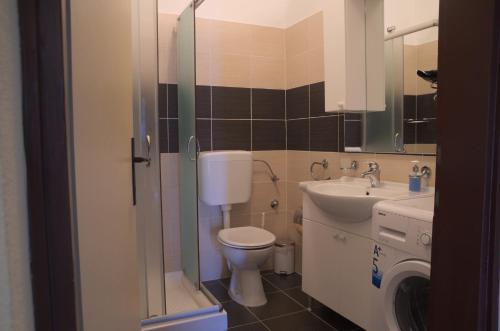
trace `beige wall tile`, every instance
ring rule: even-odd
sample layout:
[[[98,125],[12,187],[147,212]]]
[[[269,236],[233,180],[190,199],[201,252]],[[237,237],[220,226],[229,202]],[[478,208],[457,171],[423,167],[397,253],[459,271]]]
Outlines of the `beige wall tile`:
[[[281,212],[279,213],[265,213],[264,218],[264,229],[265,229],[271,232],[275,235],[277,239],[283,239],[287,238],[287,233],[286,212]],[[262,223],[262,214],[253,214],[251,220],[251,225],[257,227],[261,227]]]
[[[261,57],[251,56],[251,83],[250,87],[254,88],[277,89],[284,89],[286,84],[285,83],[285,62],[279,58]]]
[[[282,182],[272,183],[253,183],[252,189],[252,193],[251,204],[252,213],[270,212],[280,211],[286,209],[286,184],[283,180]],[[280,205],[274,210],[270,206],[272,200],[277,199]]]
[[[297,55],[304,52],[308,49],[308,42],[309,36],[308,23],[307,18],[286,29],[285,35],[286,45],[286,54],[287,58]]]
[[[323,48],[316,48],[307,52],[307,83],[311,84],[324,81],[325,80],[324,73],[325,72],[324,65],[324,52]]]
[[[252,48],[251,55],[256,56],[270,57],[275,58],[284,59],[285,55],[285,30],[277,28],[260,26],[255,25],[251,27],[251,37]]]
[[[286,181],[286,151],[282,150],[277,150],[275,151],[256,151],[252,152],[254,160],[264,160],[268,162],[276,175],[280,178],[279,182],[283,182]],[[270,183],[270,173],[266,165],[261,162],[254,162],[253,167],[253,182],[259,182]]]
[[[310,163],[309,152],[305,151],[287,151],[287,181],[294,182],[298,182],[308,180],[310,180],[309,167]]]
[[[286,183],[287,195],[286,193],[287,199],[286,203],[287,207],[287,210],[292,213],[296,210],[302,207],[302,192],[299,188],[299,183],[297,182],[288,182]]]
[[[418,65],[419,69],[426,70],[431,70],[437,68],[438,54],[438,41],[433,41],[431,42],[422,44],[417,47],[418,59]]]
[[[417,67],[417,50],[416,46],[410,45],[404,45],[404,95],[417,95],[417,77],[416,73]]]
[[[210,72],[211,72],[210,57],[209,53],[197,53],[196,56],[196,84],[199,85],[211,85]]]
[[[222,54],[212,53],[211,74],[211,83],[216,86],[237,87],[250,87],[250,55],[228,54]]]
[[[212,46],[212,26],[213,20],[201,18],[196,18],[196,51],[200,53],[210,53]]]
[[[244,55],[251,55],[252,47],[252,25],[229,22],[214,20],[211,25],[211,29],[212,33],[211,36],[212,45],[211,50],[215,53],[224,53]]]
[[[176,59],[177,55],[176,36],[174,29],[177,23],[177,16],[168,14],[158,14],[158,45],[159,65],[158,63],[159,79],[159,83],[177,83],[177,64]]]
[[[420,154],[436,154],[437,149],[437,145],[435,144],[405,144],[404,146],[407,153]]]
[[[297,244],[302,244],[302,235],[299,229],[301,229],[301,225],[293,223],[294,212],[290,211],[287,214],[287,230],[288,238],[293,241]]]
[[[437,40],[432,42],[427,43],[417,46],[417,65],[418,69],[423,70],[432,70],[437,68],[438,52],[438,44]],[[432,94],[436,92],[436,89],[431,88],[430,83],[425,81],[422,79],[417,79],[417,95],[428,94]]]
[[[244,203],[234,204],[232,206],[231,215],[234,216],[240,217],[243,215],[251,214],[252,212],[252,203],[251,198],[249,201]]]
[[[249,213],[242,214],[238,214],[232,213],[231,218],[231,227],[238,227],[249,226],[251,225],[251,221],[252,215],[249,211]]]
[[[313,168],[313,173],[316,178],[320,178],[324,179],[331,178],[338,178],[340,163],[340,157],[339,153],[333,152],[319,152],[315,151],[310,153],[310,165],[313,161],[318,162],[322,162],[325,158],[328,162],[328,168],[326,169],[319,165],[315,165]]]
[[[308,31],[308,50],[317,49],[323,49],[324,45],[323,34],[324,36],[323,29],[323,12],[319,12],[311,16],[306,19]]]
[[[309,83],[308,74],[308,53],[306,52],[299,53],[301,54],[291,56],[287,56],[286,67],[286,73],[287,89],[289,89],[305,85]]]

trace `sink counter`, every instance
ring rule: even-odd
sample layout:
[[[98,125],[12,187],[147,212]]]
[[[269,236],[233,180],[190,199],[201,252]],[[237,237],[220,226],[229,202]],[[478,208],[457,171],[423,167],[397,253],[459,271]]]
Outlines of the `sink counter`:
[[[372,208],[375,203],[385,200],[403,200],[426,196],[432,196],[434,193],[434,187],[427,188],[420,192],[410,192],[408,189],[408,184],[384,181],[377,187],[371,187],[369,180],[365,179],[349,177],[341,177],[340,179],[323,181],[316,181],[300,182],[299,187],[310,199],[313,203],[325,213],[333,217],[338,221],[351,223],[367,221],[371,218]]]

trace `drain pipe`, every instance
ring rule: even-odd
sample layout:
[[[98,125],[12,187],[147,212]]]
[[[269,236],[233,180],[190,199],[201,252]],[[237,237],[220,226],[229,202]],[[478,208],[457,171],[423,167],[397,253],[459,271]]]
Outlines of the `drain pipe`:
[[[226,229],[230,228],[230,213],[231,209],[232,209],[230,204],[226,204],[228,205],[221,205],[221,209],[223,217],[223,228]]]

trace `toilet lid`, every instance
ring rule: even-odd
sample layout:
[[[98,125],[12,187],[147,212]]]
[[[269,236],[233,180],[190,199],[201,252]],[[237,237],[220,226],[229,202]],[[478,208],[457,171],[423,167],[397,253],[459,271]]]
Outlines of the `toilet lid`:
[[[264,229],[254,227],[250,226],[240,227],[225,229],[219,231],[218,237],[221,242],[230,246],[246,248],[257,248],[271,246],[275,242],[276,238],[272,233]]]

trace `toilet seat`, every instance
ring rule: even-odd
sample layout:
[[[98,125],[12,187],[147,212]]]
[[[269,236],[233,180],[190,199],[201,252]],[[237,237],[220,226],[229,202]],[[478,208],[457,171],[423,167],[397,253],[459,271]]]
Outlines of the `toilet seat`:
[[[218,234],[218,239],[221,244],[235,248],[242,249],[259,249],[268,247],[273,245],[276,239],[276,237],[270,232],[264,229],[249,226],[239,227],[224,229],[220,230]]]

